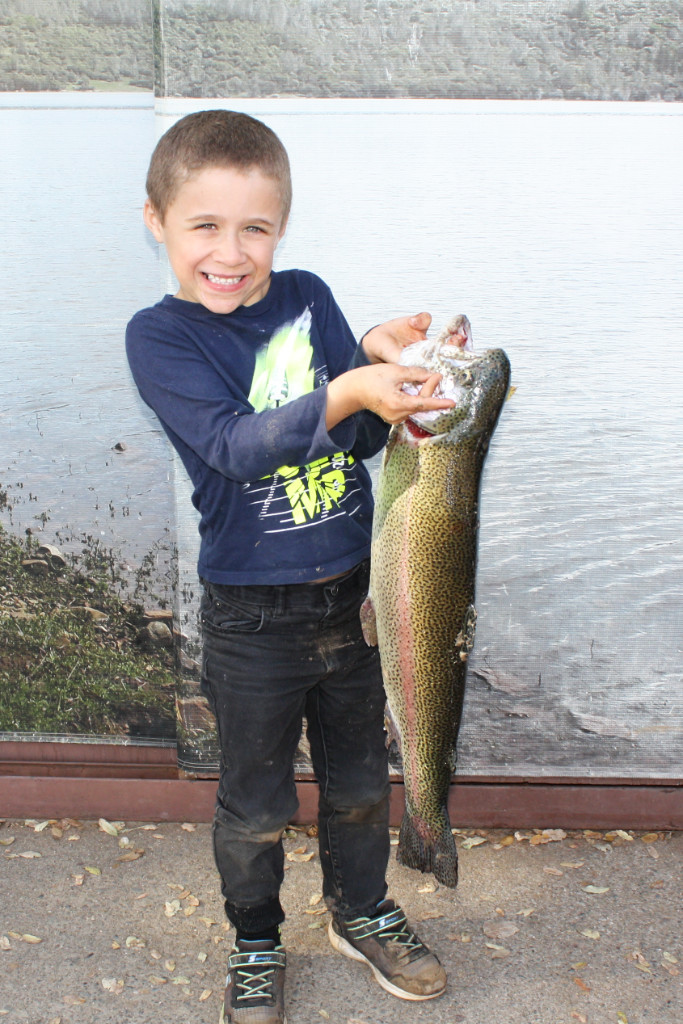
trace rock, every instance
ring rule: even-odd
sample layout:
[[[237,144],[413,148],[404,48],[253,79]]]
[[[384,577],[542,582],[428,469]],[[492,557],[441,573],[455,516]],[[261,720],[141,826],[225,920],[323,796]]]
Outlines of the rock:
[[[43,544],[38,549],[37,554],[45,559],[52,568],[65,567],[67,564],[66,560],[58,547],[48,544]]]
[[[172,609],[145,609],[143,612],[143,617],[146,622],[162,621],[165,622],[172,622],[173,618],[173,613]]]
[[[145,626],[137,635],[137,641],[145,646],[159,646],[170,647],[173,643],[173,636],[171,631],[164,622],[156,621],[152,621]]]
[[[35,575],[47,575],[49,571],[49,563],[43,559],[32,558],[22,560],[22,568]]]
[[[105,613],[95,608],[88,606],[71,606],[69,611],[81,613],[87,616],[94,622],[99,622],[108,619],[108,615]]]
[[[119,452],[123,452],[127,450],[127,445],[123,442],[118,442],[113,446],[113,450]]]

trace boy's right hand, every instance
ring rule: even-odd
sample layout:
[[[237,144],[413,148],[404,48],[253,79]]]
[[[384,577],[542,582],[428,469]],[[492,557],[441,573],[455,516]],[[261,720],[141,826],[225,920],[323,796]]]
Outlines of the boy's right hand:
[[[413,367],[390,363],[377,363],[369,366],[359,367],[342,374],[327,385],[327,405],[326,424],[328,431],[349,416],[363,409],[368,409],[390,424],[397,424],[418,412],[450,408],[455,404],[452,400],[434,397],[434,393],[441,380],[441,376],[430,372],[421,367]],[[418,395],[411,395],[402,390],[404,382],[421,385]]]

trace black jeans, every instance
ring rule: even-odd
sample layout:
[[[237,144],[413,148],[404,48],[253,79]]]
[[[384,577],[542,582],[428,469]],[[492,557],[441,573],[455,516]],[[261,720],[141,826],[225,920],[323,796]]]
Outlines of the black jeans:
[[[205,582],[202,604],[203,652],[202,688],[216,716],[222,756],[213,834],[215,859],[220,874],[228,919],[240,932],[253,933],[271,928],[285,920],[279,897],[284,865],[282,834],[297,808],[293,763],[305,714],[314,772],[319,784],[319,847],[325,901],[340,918],[352,918],[369,912],[386,894],[385,874],[389,853],[388,816],[390,790],[383,718],[385,701],[377,650],[364,644],[358,613],[367,591],[369,567],[365,561],[349,573],[327,583],[272,586],[224,586]]]

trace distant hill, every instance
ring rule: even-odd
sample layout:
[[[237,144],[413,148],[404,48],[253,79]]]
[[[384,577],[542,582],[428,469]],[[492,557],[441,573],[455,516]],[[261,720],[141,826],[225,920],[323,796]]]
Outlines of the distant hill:
[[[152,77],[157,95],[216,96],[421,97],[523,99],[558,98],[593,100],[683,100],[683,2],[679,0],[298,0],[151,0],[97,0],[5,0],[0,19],[0,90],[152,88]]]

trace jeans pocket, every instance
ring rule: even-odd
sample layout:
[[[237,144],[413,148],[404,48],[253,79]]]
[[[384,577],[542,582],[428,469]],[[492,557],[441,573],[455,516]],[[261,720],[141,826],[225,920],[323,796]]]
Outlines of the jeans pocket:
[[[206,583],[201,604],[201,621],[203,629],[216,635],[223,635],[229,633],[256,633],[262,629],[265,619],[264,609],[258,604],[246,601],[237,594],[231,594],[229,588]]]

